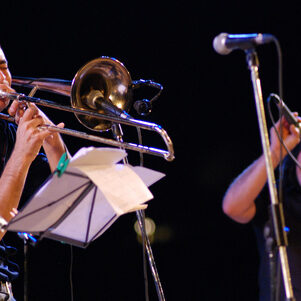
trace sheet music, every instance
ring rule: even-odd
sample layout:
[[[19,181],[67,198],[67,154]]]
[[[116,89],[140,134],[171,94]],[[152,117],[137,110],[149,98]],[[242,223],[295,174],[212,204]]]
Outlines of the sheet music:
[[[133,210],[133,208],[140,208],[139,205],[144,203],[153,198],[153,196],[141,179],[130,167],[122,164],[115,164],[113,165],[85,165],[75,166],[89,177],[102,192],[108,201],[115,210],[118,215],[120,215]]]
[[[102,165],[109,164],[109,165],[117,163],[127,156],[127,155],[126,151],[120,149],[114,148],[102,147],[104,148],[87,147],[83,147],[74,155],[70,161],[69,166],[92,165]]]
[[[80,149],[71,160],[64,173],[59,178],[57,174],[52,175],[48,180],[11,221],[8,226],[8,230],[25,232],[37,234],[47,232],[45,236],[54,239],[81,246],[85,245],[99,236],[121,215],[140,209],[146,208],[146,203],[154,197],[147,187],[166,176],[162,173],[141,166],[135,167],[118,163],[128,154],[123,150],[112,148],[98,148],[90,147]]]

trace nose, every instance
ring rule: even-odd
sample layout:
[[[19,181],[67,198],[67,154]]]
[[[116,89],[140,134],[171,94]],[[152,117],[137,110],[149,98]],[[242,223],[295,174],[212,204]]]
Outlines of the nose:
[[[0,83],[2,84],[9,85],[9,83],[6,76],[3,72],[4,71],[0,70]]]

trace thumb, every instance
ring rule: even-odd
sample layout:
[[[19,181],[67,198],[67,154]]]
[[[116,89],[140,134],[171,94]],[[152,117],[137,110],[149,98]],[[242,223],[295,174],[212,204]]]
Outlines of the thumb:
[[[66,125],[62,122],[56,125],[56,126],[60,128],[64,128],[65,126]]]
[[[289,127],[291,133],[295,136],[299,138],[301,137],[299,137],[300,135],[300,129],[292,124],[291,126],[290,124],[290,129]]]

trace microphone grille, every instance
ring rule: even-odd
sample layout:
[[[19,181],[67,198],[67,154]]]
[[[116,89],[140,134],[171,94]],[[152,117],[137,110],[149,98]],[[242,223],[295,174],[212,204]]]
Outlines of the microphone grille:
[[[228,36],[228,34],[226,33],[222,33],[220,34],[214,38],[213,43],[213,47],[216,52],[222,55],[226,55],[230,53],[232,50],[226,47],[226,40]]]

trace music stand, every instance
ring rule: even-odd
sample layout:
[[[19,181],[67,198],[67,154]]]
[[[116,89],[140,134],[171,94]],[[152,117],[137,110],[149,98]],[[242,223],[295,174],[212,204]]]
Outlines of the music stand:
[[[150,169],[138,166],[134,167],[117,163],[126,156],[126,151],[112,148],[98,148],[90,147],[81,149],[70,161],[67,167],[61,175],[57,172],[52,174],[43,185],[8,224],[6,230],[16,232],[26,232],[39,237],[39,240],[46,238],[56,240],[80,247],[85,248],[109,228],[119,216],[126,213],[147,208],[146,202],[153,198],[147,187],[161,179],[165,174]]]

